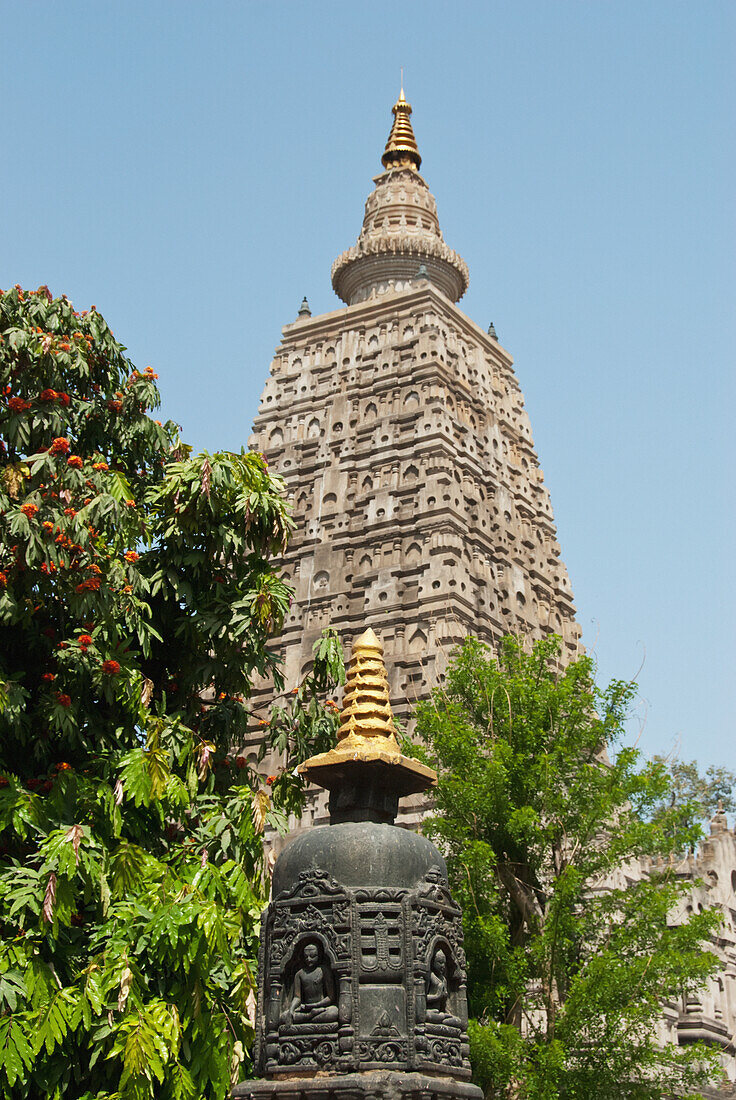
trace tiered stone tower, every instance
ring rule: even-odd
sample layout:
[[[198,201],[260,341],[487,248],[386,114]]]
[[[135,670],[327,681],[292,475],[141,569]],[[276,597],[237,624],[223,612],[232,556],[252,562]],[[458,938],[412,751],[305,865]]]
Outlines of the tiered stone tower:
[[[357,243],[335,260],[332,285],[346,307],[312,318],[305,300],[295,321],[283,328],[250,442],[286,480],[297,526],[284,563],[296,597],[281,638],[287,688],[295,686],[311,660],[313,642],[328,623],[336,627],[345,646],[367,626],[390,622],[382,634],[391,674],[391,702],[400,718],[441,679],[448,652],[469,632],[490,642],[505,633],[560,633],[570,654],[577,650],[579,635],[566,568],[561,560],[551,508],[511,358],[495,337],[468,318],[455,304],[468,286],[468,266],[442,239],[434,199],[419,171],[421,161],[403,91],[393,108],[394,120]],[[265,687],[259,698],[265,705],[270,697]]]

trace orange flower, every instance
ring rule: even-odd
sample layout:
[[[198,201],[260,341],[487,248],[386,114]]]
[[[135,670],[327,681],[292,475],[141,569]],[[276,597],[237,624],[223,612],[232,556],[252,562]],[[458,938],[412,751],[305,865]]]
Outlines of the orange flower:
[[[69,695],[64,693],[57,693],[56,698],[59,705],[65,708],[69,708],[71,705],[71,699]]]
[[[99,471],[108,471],[109,467],[107,463],[103,461],[99,461],[101,462],[94,463],[92,469]]]
[[[48,451],[52,454],[68,454],[70,450],[70,443],[65,437],[59,437],[54,439]]]
[[[53,682],[56,678],[56,674],[49,672],[47,672],[42,675],[42,680],[46,682]]]
[[[54,524],[50,521],[44,521],[41,526],[43,530],[47,533],[52,533],[54,529]]]
[[[70,455],[67,460],[67,465],[76,469],[83,469],[83,460],[80,456],[76,455]]]
[[[107,400],[107,407],[109,411],[117,412],[121,411],[122,407],[122,401],[118,400]]]
[[[33,503],[25,503],[20,507],[21,512],[29,518],[32,518],[38,513],[39,509],[37,505]]]
[[[120,672],[121,668],[120,664],[116,660],[110,659],[102,662],[102,670],[103,674],[113,676],[117,675]]]
[[[63,771],[72,770],[71,765],[67,762],[61,762],[56,765],[57,771]]]
[[[276,775],[269,775],[266,779],[266,784],[270,786],[274,783],[277,777]]]
[[[19,397],[12,397],[8,402],[8,407],[10,412],[18,414],[23,412],[31,408],[31,403]]]
[[[64,509],[64,514],[68,516],[72,517],[76,516],[77,512],[74,508],[69,507]]]
[[[134,508],[136,505],[135,506],[135,501],[131,499],[129,499],[125,501],[126,506],[130,508]]]
[[[87,579],[75,586],[76,593],[80,594],[89,591],[98,591],[101,583],[99,577],[95,576]]]
[[[57,394],[57,399],[60,404],[64,407],[69,407],[71,399],[68,393],[61,392]]]
[[[130,563],[134,563],[139,560],[139,555],[136,551],[130,550],[125,553],[125,560]]]
[[[78,641],[79,646],[86,649],[89,646],[93,644],[93,638],[88,634],[83,634],[79,636]]]
[[[40,400],[44,402],[51,402],[55,401],[58,395],[54,389],[49,388],[43,390],[40,395]]]
[[[0,571],[0,587],[5,588],[7,587],[8,580],[7,575],[4,571]]]

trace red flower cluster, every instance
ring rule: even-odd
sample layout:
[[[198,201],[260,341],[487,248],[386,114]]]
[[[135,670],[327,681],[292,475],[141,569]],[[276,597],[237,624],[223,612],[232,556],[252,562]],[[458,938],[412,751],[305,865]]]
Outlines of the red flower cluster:
[[[76,455],[70,455],[67,460],[67,465],[76,469],[83,469],[83,460],[80,456]]]
[[[56,674],[49,672],[47,672],[42,675],[42,680],[46,682],[53,682],[56,678]]]
[[[49,453],[54,454],[68,454],[70,450],[70,443],[65,437],[59,437],[54,439],[49,449]]]
[[[45,533],[50,534],[54,531],[54,524],[50,521],[44,521],[41,526]]]
[[[0,587],[5,588],[7,587],[8,579],[7,575],[4,571],[0,571]]]
[[[133,564],[139,560],[139,554],[135,551],[131,550],[126,552],[124,556],[126,561],[126,562]]]
[[[113,399],[107,401],[107,406],[108,410],[114,412],[118,412],[122,410],[122,400],[111,400]]]
[[[93,576],[78,584],[75,588],[76,593],[80,594],[87,591],[98,591],[102,582],[98,576]]]
[[[31,408],[31,403],[20,397],[11,397],[8,402],[8,407],[10,412],[17,414],[24,412]]]
[[[69,695],[64,693],[58,692],[60,693],[56,693],[56,699],[60,706],[68,709],[71,705],[71,699]]]
[[[26,503],[21,506],[20,511],[29,518],[33,518],[37,514],[39,510],[38,505],[31,503]]]
[[[58,396],[57,392],[53,389],[49,388],[43,390],[40,395],[39,399],[43,402],[52,402],[56,400]]]
[[[93,638],[88,634],[83,634],[79,636],[78,641],[79,646],[82,651],[86,651],[89,646],[93,644]]]
[[[109,470],[109,467],[107,463],[103,461],[99,461],[101,462],[94,463],[92,468],[97,471],[101,471],[105,472]]]
[[[120,672],[121,668],[120,664],[115,660],[109,659],[102,662],[102,672],[107,675],[114,676]]]

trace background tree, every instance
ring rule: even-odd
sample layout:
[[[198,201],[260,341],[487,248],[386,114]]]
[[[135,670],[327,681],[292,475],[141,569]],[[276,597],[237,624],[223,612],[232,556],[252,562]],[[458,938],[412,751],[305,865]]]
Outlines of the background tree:
[[[705,947],[719,917],[711,912],[696,914],[675,927],[667,918],[688,886],[668,871],[627,878],[625,868],[642,857],[666,856],[696,842],[698,833],[689,803],[669,805],[671,778],[661,760],[643,766],[636,750],[621,745],[632,685],[616,681],[603,691],[596,688],[592,661],[586,656],[562,667],[559,639],[549,638],[527,650],[518,638],[506,637],[496,655],[474,639],[465,642],[448,670],[446,685],[418,710],[418,732],[427,744],[427,758],[439,772],[435,814],[425,826],[447,853],[452,886],[464,910],[471,1020],[471,1052],[476,1075],[489,1097],[513,1097],[527,1100],[661,1098],[703,1082],[703,1053],[692,1048],[661,1047],[655,1037],[663,999],[675,998],[700,985],[717,964]]]
[[[671,778],[670,789],[654,809],[654,814],[661,814],[675,806],[687,806],[693,822],[705,822],[711,819],[720,807],[727,813],[736,812],[736,774],[722,766],[709,766],[702,774],[696,760],[687,762],[677,759],[670,761],[659,755],[654,757],[655,761],[667,767]]]
[[[248,1067],[247,1048],[252,1035],[255,940],[262,899],[262,829],[299,805],[300,792],[285,771],[264,780],[232,746],[243,744],[249,719],[248,696],[254,674],[281,676],[267,637],[281,622],[291,595],[270,561],[284,546],[291,526],[280,483],[257,453],[190,455],[172,423],[162,424],[148,416],[159,400],[154,372],[136,370],[96,309],[78,315],[67,298],[17,288],[0,297],[0,1090],[13,1096],[159,1098],[222,1097]],[[328,635],[316,656],[314,671],[291,702],[289,731],[278,720],[279,747],[304,748],[307,730],[331,739],[333,718],[314,698],[340,675],[340,650]]]

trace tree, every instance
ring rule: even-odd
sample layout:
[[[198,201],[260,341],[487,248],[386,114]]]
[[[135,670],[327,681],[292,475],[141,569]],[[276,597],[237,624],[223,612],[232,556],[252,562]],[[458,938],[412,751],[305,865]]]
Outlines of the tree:
[[[654,810],[654,814],[662,814],[670,807],[688,805],[693,822],[705,822],[712,818],[719,808],[728,813],[736,812],[736,774],[721,766],[709,766],[702,774],[695,759],[688,762],[676,759],[669,763],[663,756],[655,756],[655,761],[667,766],[671,777],[670,788],[665,799],[661,800]]]
[[[282,686],[268,634],[281,623],[291,596],[271,560],[285,545],[291,525],[282,485],[258,453],[191,455],[171,421],[163,425],[148,415],[160,400],[152,368],[136,371],[96,308],[78,315],[67,298],[16,288],[0,296],[0,1073],[2,1093],[22,1096],[148,1098],[222,1097],[248,1068],[247,1048],[252,1035],[257,924],[263,900],[261,830],[298,806],[300,791],[285,770],[264,780],[234,746],[242,745],[251,716],[248,701],[253,676],[269,674]],[[292,700],[290,733],[277,724],[281,748],[308,729],[330,740],[335,720],[314,698],[341,674],[335,638],[326,637],[310,677]]]
[[[499,644],[497,656],[476,640],[467,639],[451,663],[445,684],[418,711],[418,733],[426,743],[425,758],[440,772],[434,813],[426,827],[446,853],[452,886],[464,910],[473,1065],[487,1096],[544,1100],[661,1098],[702,1082],[709,1056],[698,1049],[659,1045],[655,1034],[663,1001],[700,986],[717,963],[705,946],[720,918],[712,912],[699,913],[677,926],[668,918],[687,886],[668,870],[626,875],[639,859],[667,855],[695,842],[698,833],[689,804],[668,806],[671,778],[661,761],[643,765],[636,750],[621,744],[633,685],[615,681],[604,691],[595,687],[593,663],[586,655],[562,667],[559,638],[548,638],[529,647],[509,636]]]

